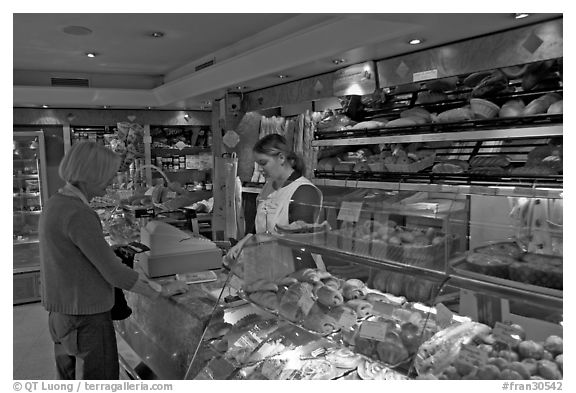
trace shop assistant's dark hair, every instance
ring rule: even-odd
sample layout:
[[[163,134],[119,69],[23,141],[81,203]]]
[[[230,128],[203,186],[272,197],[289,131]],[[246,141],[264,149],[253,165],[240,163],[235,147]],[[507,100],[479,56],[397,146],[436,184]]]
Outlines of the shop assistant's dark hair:
[[[278,134],[269,134],[260,139],[253,147],[254,152],[270,156],[275,156],[281,153],[284,154],[287,160],[294,170],[300,172],[302,175],[305,171],[305,163],[302,157],[297,154],[289,147],[285,138]]]

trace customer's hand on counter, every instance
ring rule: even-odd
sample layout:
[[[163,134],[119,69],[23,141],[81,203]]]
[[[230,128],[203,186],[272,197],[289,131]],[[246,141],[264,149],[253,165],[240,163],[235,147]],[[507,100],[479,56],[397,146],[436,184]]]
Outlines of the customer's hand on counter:
[[[188,287],[186,282],[179,280],[175,280],[162,285],[161,296],[168,297],[188,292]]]

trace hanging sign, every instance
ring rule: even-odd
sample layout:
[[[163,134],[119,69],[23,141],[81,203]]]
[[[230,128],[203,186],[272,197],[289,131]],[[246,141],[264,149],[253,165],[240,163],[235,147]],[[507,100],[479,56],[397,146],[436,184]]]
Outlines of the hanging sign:
[[[336,71],[333,78],[333,96],[360,95],[372,94],[376,89],[375,62],[366,62],[358,64]]]

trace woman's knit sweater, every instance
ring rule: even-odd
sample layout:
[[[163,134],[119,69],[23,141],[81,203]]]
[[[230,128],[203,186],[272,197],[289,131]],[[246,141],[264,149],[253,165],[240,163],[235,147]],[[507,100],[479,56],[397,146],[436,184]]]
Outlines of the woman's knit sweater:
[[[136,272],[122,264],[104,238],[100,221],[98,215],[79,198],[59,193],[51,197],[47,203],[40,218],[39,226],[41,285],[42,305],[49,311],[75,315],[85,315],[109,311],[114,303],[114,287],[130,290],[139,278]]]

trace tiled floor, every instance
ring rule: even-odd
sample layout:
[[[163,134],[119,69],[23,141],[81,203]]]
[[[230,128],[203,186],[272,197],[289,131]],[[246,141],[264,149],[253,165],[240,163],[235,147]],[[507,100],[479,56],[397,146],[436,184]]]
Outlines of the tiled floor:
[[[53,357],[53,348],[52,343],[48,329],[48,314],[39,303],[30,303],[32,304],[19,305],[13,307],[13,378],[20,380],[55,379],[55,365]]]
[[[53,353],[53,346],[48,328],[48,312],[38,303],[13,306],[13,380],[51,380],[56,378],[55,365]],[[117,336],[119,353],[131,363],[137,364],[138,360],[134,358],[127,344]],[[121,370],[120,379],[128,379],[127,375]]]

